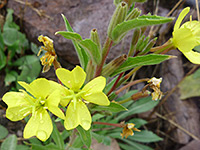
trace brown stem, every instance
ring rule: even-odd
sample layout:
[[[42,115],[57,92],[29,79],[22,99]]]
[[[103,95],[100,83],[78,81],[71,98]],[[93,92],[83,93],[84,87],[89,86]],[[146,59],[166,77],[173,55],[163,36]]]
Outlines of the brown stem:
[[[122,125],[120,124],[116,124],[104,122],[93,122],[93,124],[107,125],[116,127],[120,127],[121,129]]]
[[[133,81],[124,86],[115,92],[116,96],[117,95],[124,90],[129,87],[139,83],[144,82],[149,80],[149,78],[144,78],[146,79],[141,79]]]
[[[99,76],[100,75],[104,64],[110,50],[110,49],[112,46],[113,41],[109,38],[107,38],[106,42],[103,49],[102,60],[99,66],[97,66],[95,77]]]
[[[120,79],[124,73],[123,73],[119,74],[119,75],[117,79],[114,84],[110,90],[107,95],[110,95],[111,92],[116,89],[118,83]]]
[[[72,145],[74,142],[76,138],[76,132],[77,132],[75,128],[72,132],[72,134],[70,136],[70,140],[67,147],[66,146],[66,150],[69,150]]]
[[[53,62],[54,69],[55,71],[59,68],[63,68],[62,67],[58,61],[57,62],[57,58],[56,56]],[[59,83],[62,85],[63,85],[61,81],[57,78]]]

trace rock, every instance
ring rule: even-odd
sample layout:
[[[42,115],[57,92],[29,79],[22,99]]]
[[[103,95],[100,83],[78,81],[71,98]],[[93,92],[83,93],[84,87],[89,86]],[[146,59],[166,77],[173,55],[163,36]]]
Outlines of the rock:
[[[180,150],[200,150],[200,141],[196,140],[194,140],[192,141],[185,146],[179,149]]]
[[[179,89],[176,89],[176,90],[167,100],[164,105],[164,106],[167,111],[166,115],[167,114],[171,114],[170,117],[175,122],[182,127],[198,137],[200,137],[200,133],[199,118],[200,117],[198,108],[194,101],[182,101],[180,98]],[[170,53],[169,54],[178,56],[178,58],[169,60],[163,63],[162,70],[163,83],[162,86],[164,92],[169,91],[182,79],[184,74],[183,71],[183,65],[181,59],[181,53],[177,51],[170,51]],[[190,141],[191,137],[180,129],[176,128],[173,132],[173,136],[179,144],[186,144]],[[166,122],[165,127],[169,132],[170,127],[175,127],[172,125],[167,123]]]
[[[110,146],[107,146],[101,143],[99,143],[95,140],[92,140],[92,144],[90,148],[93,150],[120,150],[120,148],[116,140],[114,139],[113,138]]]
[[[74,30],[78,33],[84,38],[89,38],[90,32],[93,28],[97,29],[101,39],[102,45],[106,38],[107,26],[115,8],[113,1],[109,0],[72,0],[74,1],[68,0],[61,0],[53,1],[45,0],[41,1],[33,0],[29,0],[27,5],[19,3],[14,0],[10,0],[8,3],[8,8],[14,9],[14,15],[18,18],[22,19],[23,23],[23,28],[29,40],[37,44],[39,44],[37,37],[42,34],[48,36],[54,40],[54,44],[57,54],[63,59],[68,62],[72,64],[77,64],[79,63],[73,46],[70,40],[68,40],[59,35],[55,36],[55,32],[58,31],[65,30],[64,22],[60,14],[63,13],[69,21]],[[118,45],[113,48],[110,52],[109,57],[110,59],[115,57],[119,55],[122,49],[122,45]],[[128,50],[130,40],[124,40],[123,45],[123,49]],[[46,16],[39,16],[36,11],[42,11]],[[142,9],[141,5],[137,5],[141,7]],[[23,16],[23,18],[20,17]]]

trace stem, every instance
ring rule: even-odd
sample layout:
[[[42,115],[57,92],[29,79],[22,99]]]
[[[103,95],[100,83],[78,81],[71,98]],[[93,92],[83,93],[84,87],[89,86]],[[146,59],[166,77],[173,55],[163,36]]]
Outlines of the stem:
[[[124,73],[123,73],[119,74],[119,75],[117,79],[114,84],[110,90],[107,95],[110,95],[111,92],[116,89],[118,83],[120,79]]]
[[[122,125],[120,124],[116,124],[104,122],[93,122],[93,124],[97,124],[106,125],[117,127],[120,127],[121,129]]]
[[[144,78],[146,79],[141,79],[133,81],[126,85],[121,88],[114,93],[117,95],[124,90],[129,87],[139,83],[144,82],[149,80],[149,78]]]
[[[159,54],[166,50],[168,50],[168,51],[175,48],[171,40],[169,39],[168,41],[161,46],[158,46],[150,49],[152,50],[149,51],[154,52],[154,54]]]
[[[102,60],[100,64],[100,65],[97,66],[95,77],[99,76],[101,73],[103,66],[105,62],[106,58],[107,57],[111,47],[112,47],[112,45],[113,41],[108,37],[107,36],[106,43],[104,44],[102,56]]]
[[[72,145],[74,142],[76,138],[76,130],[75,128],[72,132],[71,136],[70,134],[70,139],[68,145],[65,150],[69,150]]]
[[[132,100],[132,98],[130,97],[128,98],[118,102],[120,104],[122,104]]]

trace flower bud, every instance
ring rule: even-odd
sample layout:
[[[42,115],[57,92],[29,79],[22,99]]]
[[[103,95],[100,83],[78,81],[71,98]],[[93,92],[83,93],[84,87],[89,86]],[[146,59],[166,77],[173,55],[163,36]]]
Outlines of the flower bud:
[[[119,66],[120,68],[120,66],[127,58],[127,56],[125,55],[121,55],[123,56],[120,56],[117,58],[113,60],[108,64],[104,67],[101,73],[101,75],[107,77],[113,73]]]
[[[155,44],[157,40],[157,36],[156,38],[152,39],[146,46],[143,51],[138,54],[138,55],[142,55],[148,53],[150,50]]]
[[[117,8],[116,8],[114,13],[109,24],[107,33],[110,38],[112,37],[111,34],[112,36],[112,32],[116,25],[117,25],[124,21],[127,14],[127,10],[128,8],[126,3],[124,2],[120,2],[122,3],[118,4]]]
[[[132,41],[131,42],[130,49],[128,55],[128,56],[132,56],[134,52],[135,48],[139,38],[140,38],[140,29],[136,28],[133,34]]]
[[[90,39],[95,43],[96,43],[99,49],[100,51],[101,49],[101,45],[99,35],[97,31],[97,29],[92,29],[90,35]]]
[[[128,21],[126,20],[131,20],[138,17],[141,13],[141,12],[142,11],[137,8],[133,9],[128,15],[128,17],[127,15],[125,20]]]

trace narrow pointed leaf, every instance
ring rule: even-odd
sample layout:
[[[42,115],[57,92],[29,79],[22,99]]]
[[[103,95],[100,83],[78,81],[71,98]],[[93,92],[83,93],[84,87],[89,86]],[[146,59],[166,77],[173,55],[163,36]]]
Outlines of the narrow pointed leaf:
[[[72,40],[72,42],[74,46],[76,51],[81,65],[84,69],[84,71],[86,67],[88,62],[88,57],[84,50],[81,48],[75,40]],[[62,14],[63,19],[65,23],[66,29],[67,31],[74,32],[71,26],[65,16]]]
[[[111,102],[109,106],[101,106],[97,105],[97,106],[91,109],[94,111],[100,111],[105,110],[103,111],[107,110],[113,112],[117,112],[126,111],[127,109],[123,106],[120,104],[115,102]]]
[[[76,41],[78,42],[82,40],[82,38],[78,33],[66,31],[59,31],[54,34],[59,34],[63,36],[64,38]]]
[[[168,55],[152,54],[148,54],[150,55],[139,56],[133,57],[129,57],[116,71],[112,74],[110,75],[112,76],[116,75],[122,72],[124,72],[128,70],[133,69],[135,67],[141,66],[152,65],[158,64],[162,62],[171,58],[173,58],[173,56]]]
[[[54,122],[53,124],[53,128],[52,137],[57,146],[61,149],[64,149],[64,141],[59,131],[58,130],[56,125],[55,124]]]
[[[137,101],[130,106],[128,107],[128,111],[120,113],[116,118],[116,120],[120,120],[127,117],[128,116],[135,114],[136,114],[148,111],[155,107],[159,102],[160,101],[153,101],[151,97],[145,97],[147,98],[143,98]]]
[[[129,136],[128,139],[134,140],[134,141],[146,143],[155,142],[162,141],[163,139],[158,136],[151,131],[143,130],[140,132],[135,132],[134,136]]]
[[[126,139],[122,139],[122,142],[123,140],[126,144],[119,143],[119,146],[124,149],[128,149],[127,150],[129,149],[140,150],[153,150],[153,149],[145,145],[140,144]]]
[[[80,126],[79,126],[75,129],[77,129],[80,135],[82,142],[89,148],[90,148],[92,137],[91,138],[91,133],[90,129],[86,131],[87,130],[85,130]]]
[[[93,61],[94,62],[97,64],[99,64],[101,61],[101,55],[97,45],[91,40],[90,39],[86,39],[78,43],[80,46],[84,48],[91,57],[91,58]]]
[[[168,18],[159,16],[151,15],[145,15],[138,17],[138,18],[126,21],[123,22],[117,25],[112,32],[112,40],[117,41],[118,41],[123,34],[135,28],[139,28],[140,27],[156,25],[161,24],[167,23],[173,20],[173,18]]]

